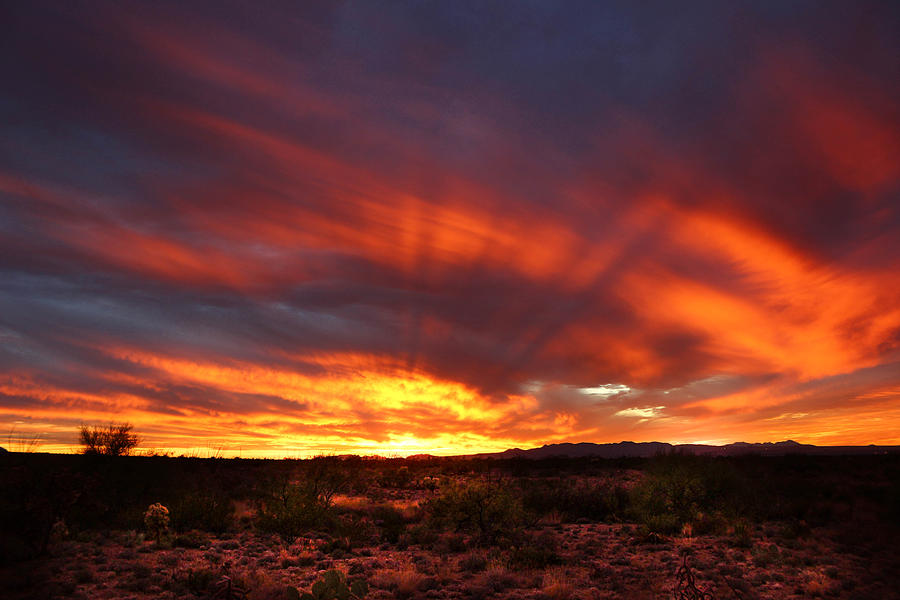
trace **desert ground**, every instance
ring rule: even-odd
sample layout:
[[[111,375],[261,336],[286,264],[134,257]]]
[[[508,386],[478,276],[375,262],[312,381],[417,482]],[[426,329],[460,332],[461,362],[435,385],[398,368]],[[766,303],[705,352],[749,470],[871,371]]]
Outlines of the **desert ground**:
[[[180,457],[98,457],[8,453],[0,457],[3,480],[0,584],[4,598],[156,599],[169,598],[325,599],[504,598],[561,600],[613,598],[900,598],[900,560],[895,549],[900,523],[900,460],[897,456],[825,457],[710,457],[664,456],[647,459],[488,460],[467,458],[373,459],[337,457],[284,461]]]

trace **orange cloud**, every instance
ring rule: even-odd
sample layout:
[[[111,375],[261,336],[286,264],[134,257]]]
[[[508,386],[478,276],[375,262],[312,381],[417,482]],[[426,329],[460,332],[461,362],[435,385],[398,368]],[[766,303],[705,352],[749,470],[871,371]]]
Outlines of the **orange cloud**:
[[[574,72],[565,43],[541,60],[527,60],[534,39],[500,31],[490,54],[434,14],[434,35],[400,28],[384,39],[349,7],[293,20],[289,32],[276,23],[235,28],[241,14],[203,15],[176,7],[105,14],[71,28],[78,15],[31,15],[23,3],[20,48],[0,110],[11,129],[0,144],[5,165],[0,184],[0,422],[53,432],[47,447],[67,448],[79,421],[131,420],[154,446],[182,449],[221,443],[229,452],[273,456],[322,452],[457,453],[559,441],[795,439],[847,443],[897,440],[888,426],[897,409],[896,354],[900,337],[899,216],[896,199],[900,160],[895,83],[881,78],[893,63],[877,46],[847,57],[809,36],[792,43],[741,37],[729,51],[659,39],[671,56],[664,63],[638,49],[609,64],[608,52],[586,53]],[[635,22],[662,25],[636,7]],[[579,23],[564,22],[559,31],[579,31]]]

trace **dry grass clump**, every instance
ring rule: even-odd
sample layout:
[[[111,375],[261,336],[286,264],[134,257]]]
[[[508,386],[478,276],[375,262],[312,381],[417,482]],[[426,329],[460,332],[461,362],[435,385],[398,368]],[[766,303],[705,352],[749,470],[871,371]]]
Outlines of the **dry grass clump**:
[[[453,563],[445,558],[433,564],[432,569],[433,576],[438,584],[444,586],[455,580],[456,580],[458,572],[455,568]]]
[[[428,586],[428,582],[434,581],[416,570],[410,565],[394,569],[383,569],[375,572],[369,580],[373,587],[392,591],[397,599],[403,600],[411,597]]]
[[[562,524],[564,520],[564,515],[560,511],[556,510],[552,510],[543,515],[544,516],[540,519],[541,524],[554,527]]]
[[[805,569],[802,574],[804,580],[802,584],[802,592],[808,597],[820,597],[826,595],[832,586],[832,582],[822,570],[816,569]]]
[[[498,594],[512,588],[521,587],[517,575],[509,570],[504,562],[500,560],[495,559],[490,561],[485,571],[481,574],[480,579],[486,589],[489,589],[493,594]]]
[[[473,551],[461,557],[458,564],[461,571],[471,573],[478,573],[483,571],[487,568],[488,562],[486,555],[483,551]]]
[[[568,600],[573,597],[575,589],[574,583],[564,568],[554,567],[546,570],[543,575],[541,590],[544,596],[549,600]]]

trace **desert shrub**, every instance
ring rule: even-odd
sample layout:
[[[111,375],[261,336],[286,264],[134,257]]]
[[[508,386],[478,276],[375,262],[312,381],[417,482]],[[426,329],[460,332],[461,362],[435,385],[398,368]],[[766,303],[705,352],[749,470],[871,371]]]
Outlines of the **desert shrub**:
[[[286,539],[290,539],[312,530],[326,531],[333,530],[337,524],[333,501],[336,494],[346,489],[355,473],[345,468],[346,464],[339,457],[318,457],[296,464],[296,481],[292,481],[291,472],[279,471],[257,497],[257,526],[262,530],[277,533]]]
[[[755,547],[752,551],[752,555],[753,563],[758,567],[765,568],[782,560],[782,556],[777,545],[773,544],[768,544]]]
[[[80,429],[79,441],[83,447],[82,452],[88,455],[122,456],[130,454],[140,441],[137,435],[132,433],[133,426],[128,423],[111,423],[106,426],[90,426],[82,425]]]
[[[550,532],[546,531],[536,535],[530,535],[523,538],[520,543],[511,549],[509,557],[510,567],[517,569],[543,569],[549,566],[559,564],[561,559],[558,553],[558,538]]]
[[[144,533],[141,533],[134,530],[128,530],[123,532],[119,538],[119,543],[126,548],[130,549],[142,546],[144,543],[146,538]]]
[[[378,484],[385,488],[404,489],[410,486],[413,478],[408,466],[401,466],[395,469],[393,468],[387,468],[378,475]]]
[[[519,499],[513,495],[507,485],[497,482],[477,480],[464,483],[457,483],[444,487],[438,497],[429,500],[426,504],[426,512],[429,522],[438,526],[448,527],[458,531],[465,531],[474,535],[476,543],[484,545],[492,545],[510,542],[518,536],[525,522],[525,514]]]
[[[368,515],[363,515],[352,513],[345,513],[336,516],[330,520],[332,533],[339,539],[346,539],[348,544],[348,549],[353,546],[363,546],[372,544],[378,537],[378,528]]]
[[[618,521],[621,520],[631,508],[631,494],[629,489],[621,485],[616,485],[606,490],[605,500],[605,504],[607,511],[606,520]]]
[[[235,509],[233,501],[222,493],[213,491],[197,491],[181,495],[172,504],[172,526],[179,532],[195,529],[221,534],[232,526]]]
[[[726,531],[728,523],[726,518],[720,513],[709,514],[709,513],[700,512],[696,514],[692,524],[692,533],[696,535],[713,535],[722,534]]]
[[[198,596],[204,596],[213,591],[216,583],[221,579],[222,574],[218,571],[207,569],[190,569],[184,573],[182,582],[188,591]]]
[[[429,476],[425,476],[416,483],[416,488],[426,490],[430,492],[435,492],[439,488],[440,482],[437,477]]]
[[[173,544],[175,546],[186,548],[191,548],[195,549],[203,546],[209,542],[209,538],[202,532],[196,530],[192,530],[177,535],[174,537]]]
[[[658,533],[675,533],[686,523],[694,521],[699,513],[717,511],[737,515],[747,511],[745,483],[736,470],[723,461],[699,457],[677,456],[656,457],[643,481],[632,490],[631,507],[632,517]]]
[[[418,592],[423,592],[434,584],[434,580],[424,575],[411,566],[406,566],[402,568],[378,571],[372,578],[372,585],[380,589],[386,589],[392,591],[395,598],[399,600],[405,600],[416,596]]]
[[[684,522],[690,521],[702,506],[705,493],[702,481],[696,473],[683,469],[659,470],[648,475],[644,481],[634,489],[633,505],[639,521],[651,528],[666,525],[675,530],[679,529]]]
[[[642,517],[642,525],[640,533],[646,536],[650,534],[667,535],[672,535],[681,531],[683,526],[682,522],[676,515],[668,513],[660,513],[656,514],[648,514]]]
[[[440,540],[440,534],[430,522],[424,522],[410,526],[407,531],[399,536],[397,546],[403,549],[410,545],[418,545],[424,548],[430,548]]]
[[[407,522],[402,512],[390,504],[385,503],[374,506],[371,510],[371,517],[373,522],[380,528],[382,540],[392,543],[396,543],[400,535],[406,530]]]
[[[573,522],[580,519],[599,521],[607,518],[611,512],[609,490],[597,484],[577,478],[548,478],[546,479],[528,479],[520,480],[518,485],[523,506],[528,511],[540,516],[560,514],[564,521]]]
[[[479,552],[472,552],[462,557],[459,562],[459,569],[464,572],[473,573],[477,573],[485,570],[487,566],[487,559],[483,553]]]
[[[261,530],[278,534],[288,541],[312,530],[324,530],[330,528],[335,521],[329,497],[325,497],[318,493],[316,487],[306,484],[294,484],[284,481],[270,489],[269,493],[259,501],[257,525]]]
[[[333,569],[324,573],[323,577],[312,585],[310,592],[306,592],[301,595],[301,600],[347,600],[364,598],[368,592],[368,584],[364,579],[360,578],[349,580],[343,572]]]
[[[556,567],[548,569],[544,572],[542,580],[542,595],[550,600],[567,600],[573,597],[575,589],[574,581],[563,568]]]
[[[144,515],[144,523],[147,531],[159,541],[163,533],[167,532],[169,525],[169,512],[168,508],[159,503],[155,503],[150,505]]]
[[[439,535],[436,544],[436,549],[441,555],[459,553],[464,551],[467,547],[464,535],[454,532],[446,532],[440,535]]]

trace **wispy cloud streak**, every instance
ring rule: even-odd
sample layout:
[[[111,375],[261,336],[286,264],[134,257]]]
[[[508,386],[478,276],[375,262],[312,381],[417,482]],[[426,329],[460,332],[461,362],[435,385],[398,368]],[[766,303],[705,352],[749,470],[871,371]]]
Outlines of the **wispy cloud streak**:
[[[900,443],[892,424],[900,407],[900,125],[896,10],[887,5],[826,3],[800,10],[772,2],[672,8],[611,3],[531,8],[508,15],[488,5],[401,6],[373,12],[365,3],[252,12],[242,5],[71,4],[4,7],[0,161],[0,422],[21,431],[45,431],[48,449],[69,448],[79,422],[131,419],[153,446],[188,449],[201,439],[228,452],[277,456],[320,452],[455,453],[561,441],[794,439],[822,443]]]

